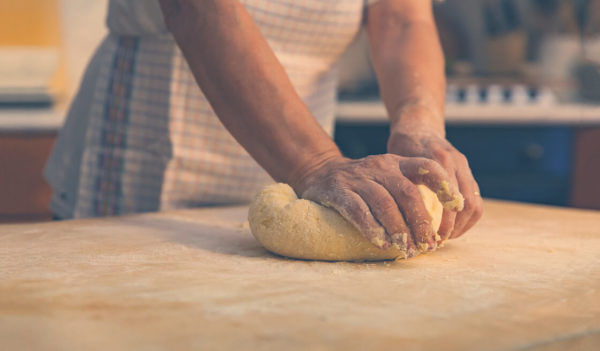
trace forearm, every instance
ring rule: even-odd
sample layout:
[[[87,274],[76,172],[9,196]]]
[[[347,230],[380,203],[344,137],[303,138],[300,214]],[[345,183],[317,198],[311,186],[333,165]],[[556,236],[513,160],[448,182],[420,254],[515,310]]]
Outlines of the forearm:
[[[336,145],[320,126],[297,94],[284,70],[244,7],[236,0],[209,1],[205,0],[161,0],[166,22],[183,53],[199,85],[224,126],[263,168],[276,180],[295,184],[303,171],[326,159],[340,155]],[[178,4],[177,9],[169,7],[174,3]]]
[[[380,4],[373,5],[368,18],[368,29],[374,66],[379,82],[382,99],[388,111],[392,130],[399,128],[409,129],[413,126],[425,126],[437,134],[444,136],[444,111],[445,89],[444,59],[430,7],[430,2],[420,0],[430,8],[418,5],[419,14],[407,19],[405,12],[410,11],[399,6],[388,5],[382,0]]]

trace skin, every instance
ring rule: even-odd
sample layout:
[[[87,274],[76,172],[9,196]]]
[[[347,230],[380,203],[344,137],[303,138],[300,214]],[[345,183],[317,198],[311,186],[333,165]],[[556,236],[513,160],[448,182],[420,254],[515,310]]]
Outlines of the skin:
[[[284,70],[245,8],[236,0],[160,0],[165,22],[182,51],[199,85],[224,126],[261,166],[277,181],[290,184],[297,194],[335,209],[354,225],[377,247],[387,248],[393,245],[414,250],[425,246],[433,250],[439,244],[429,223],[430,219],[415,184],[425,184],[437,193],[444,181],[449,185],[443,196],[456,197],[461,192],[475,192],[477,188],[464,157],[444,139],[443,105],[445,86],[442,55],[431,13],[431,2],[423,0],[383,0],[370,7],[366,18],[372,53],[382,92],[382,98],[389,112],[392,129],[388,145],[388,154],[353,160],[343,157],[334,142],[322,129],[295,91]],[[481,215],[481,198],[465,194],[465,209],[456,215],[457,208],[444,211],[442,238],[457,237],[476,222]]]
[[[478,186],[471,172],[466,157],[455,148],[445,139],[444,118],[445,85],[444,59],[434,20],[430,1],[404,0],[381,0],[370,7],[367,16],[367,27],[373,60],[384,102],[390,117],[390,136],[387,147],[389,153],[412,157],[422,157],[436,161],[448,172],[452,186],[459,189],[464,198],[464,209],[460,212],[444,210],[441,226],[438,232],[443,240],[460,237],[482,217],[483,205]]]

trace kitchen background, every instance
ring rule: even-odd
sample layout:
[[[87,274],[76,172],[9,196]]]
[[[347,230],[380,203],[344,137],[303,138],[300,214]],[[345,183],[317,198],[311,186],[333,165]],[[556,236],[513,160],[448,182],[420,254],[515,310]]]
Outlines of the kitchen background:
[[[434,6],[445,54],[448,77],[447,102],[447,132],[449,140],[467,156],[485,197],[553,205],[600,209],[600,0],[447,0]],[[42,179],[42,169],[89,57],[106,31],[103,25],[107,0],[5,0],[0,3],[0,222],[43,220],[51,218],[48,208],[50,190]],[[365,35],[361,33],[341,61],[338,118],[335,138],[342,151],[350,158],[385,152],[387,127],[384,109],[379,100],[377,87],[369,60]]]

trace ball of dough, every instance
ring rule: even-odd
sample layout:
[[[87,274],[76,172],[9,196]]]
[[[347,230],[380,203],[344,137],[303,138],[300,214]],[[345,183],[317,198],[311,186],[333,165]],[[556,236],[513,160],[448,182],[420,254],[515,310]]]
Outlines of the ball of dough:
[[[394,259],[405,257],[405,253],[399,249],[393,248],[382,250],[371,244],[353,225],[348,222],[336,211],[305,199],[298,199],[293,189],[287,184],[280,183],[265,187],[255,198],[249,209],[249,222],[252,233],[259,242],[268,250],[279,255],[301,259],[333,261],[373,261]],[[426,207],[432,218],[432,225],[435,231],[439,230],[443,208],[434,193],[425,186],[418,185]]]

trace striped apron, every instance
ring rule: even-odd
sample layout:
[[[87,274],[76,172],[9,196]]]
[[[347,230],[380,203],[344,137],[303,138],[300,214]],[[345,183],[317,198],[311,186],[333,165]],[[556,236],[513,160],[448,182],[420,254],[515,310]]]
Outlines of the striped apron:
[[[87,69],[45,170],[46,179],[54,190],[51,206],[55,214],[63,218],[104,216],[187,207],[248,202],[257,191],[272,180],[224,128],[199,88],[183,56],[165,27],[157,1],[139,0],[110,0],[107,21],[109,33],[99,46]],[[337,60],[355,37],[361,25],[365,0],[247,0],[242,2],[256,23],[286,71],[299,95],[320,124],[330,135],[333,131],[335,104]]]

